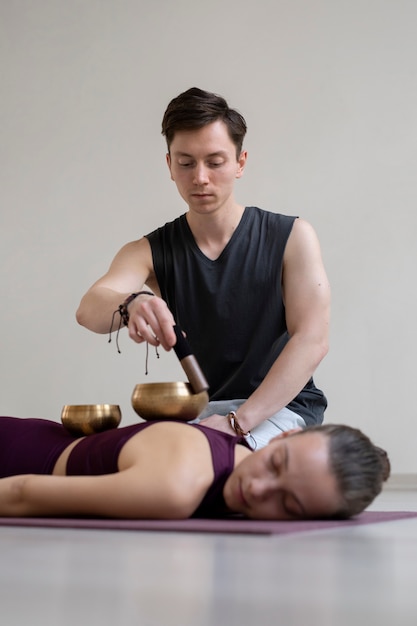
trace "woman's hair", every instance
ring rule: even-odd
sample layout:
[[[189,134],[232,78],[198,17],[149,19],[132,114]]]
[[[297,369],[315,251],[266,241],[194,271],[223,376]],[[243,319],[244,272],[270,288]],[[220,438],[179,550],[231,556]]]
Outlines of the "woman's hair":
[[[162,126],[162,134],[167,140],[168,152],[176,132],[184,130],[196,130],[216,121],[220,120],[225,123],[230,137],[236,147],[237,158],[239,158],[247,128],[245,120],[241,114],[235,110],[230,108],[224,98],[216,94],[193,87],[179,95],[170,102],[163,117]]]
[[[358,429],[346,425],[326,424],[326,425],[308,427],[303,433],[316,430],[325,434],[329,440],[329,456],[331,469],[336,479],[340,493],[342,502],[339,510],[331,517],[348,518],[358,514],[366,508],[382,490],[383,483],[387,480],[390,474],[390,462],[386,451],[379,447],[374,445],[368,437]]]

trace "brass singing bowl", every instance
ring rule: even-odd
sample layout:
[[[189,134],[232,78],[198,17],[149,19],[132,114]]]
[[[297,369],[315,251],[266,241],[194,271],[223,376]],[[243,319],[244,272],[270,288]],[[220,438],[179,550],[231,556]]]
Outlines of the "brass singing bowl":
[[[65,405],[62,410],[61,415],[61,421],[65,428],[75,435],[80,436],[92,434],[115,428],[120,424],[121,418],[121,411],[119,405],[105,404],[95,404],[93,405]]]
[[[137,414],[145,420],[150,421],[166,420],[171,419],[185,421],[190,421],[196,418],[206,406],[209,400],[208,393],[204,391],[198,393],[194,393],[190,384],[185,382],[160,382],[156,383],[146,383],[136,385],[132,394],[131,400],[132,406]]]

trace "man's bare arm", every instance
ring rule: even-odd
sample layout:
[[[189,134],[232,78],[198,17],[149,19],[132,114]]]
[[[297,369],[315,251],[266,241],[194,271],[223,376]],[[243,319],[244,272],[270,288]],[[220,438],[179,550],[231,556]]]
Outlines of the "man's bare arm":
[[[272,366],[262,383],[241,407],[237,411],[239,423],[245,431],[252,429],[288,404],[304,387],[328,351],[328,344],[330,309],[330,288],[322,260],[320,246],[316,235],[311,225],[302,220],[296,220],[285,251],[282,282],[286,311],[286,320],[290,339]],[[204,424],[230,433],[228,421],[217,416],[210,416],[204,420]]]
[[[145,295],[140,296],[129,304],[129,324],[128,329],[129,335],[135,342],[140,343],[146,341],[156,346],[161,345],[168,351],[175,343],[175,335],[173,328],[175,321],[165,302],[159,296],[159,290],[153,270],[152,255],[149,243],[145,237],[141,239],[127,244],[117,253],[107,273],[92,285],[83,297],[76,313],[76,318],[79,324],[97,333],[108,333],[111,325],[113,314],[129,295],[144,290],[153,292],[156,297]],[[117,329],[120,321],[118,312],[113,319],[112,331]]]

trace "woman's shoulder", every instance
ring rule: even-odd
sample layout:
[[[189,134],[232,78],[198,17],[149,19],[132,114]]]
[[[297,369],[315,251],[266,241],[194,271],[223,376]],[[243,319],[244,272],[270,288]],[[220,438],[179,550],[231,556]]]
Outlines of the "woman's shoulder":
[[[149,461],[149,457],[158,458],[164,465],[168,459],[171,464],[182,459],[183,463],[190,462],[196,462],[201,454],[201,462],[204,462],[204,453],[209,461],[210,457],[210,446],[207,438],[201,430],[185,422],[164,420],[150,423],[143,429],[137,432],[125,442],[119,456],[119,467],[123,469],[134,464],[139,465]]]

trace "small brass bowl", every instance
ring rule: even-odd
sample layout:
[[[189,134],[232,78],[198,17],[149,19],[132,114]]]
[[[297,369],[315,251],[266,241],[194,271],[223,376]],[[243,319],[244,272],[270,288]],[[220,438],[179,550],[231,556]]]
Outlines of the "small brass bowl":
[[[82,436],[100,432],[117,427],[121,420],[121,413],[119,405],[103,404],[96,404],[94,405],[65,405],[62,410],[61,415],[61,421],[65,428],[73,434],[77,436]]]
[[[196,418],[207,405],[209,398],[207,392],[194,393],[190,384],[185,382],[161,382],[157,383],[147,383],[135,385],[131,400],[132,406],[137,414],[145,420],[150,421],[168,420],[169,419],[185,421],[190,421]]]

